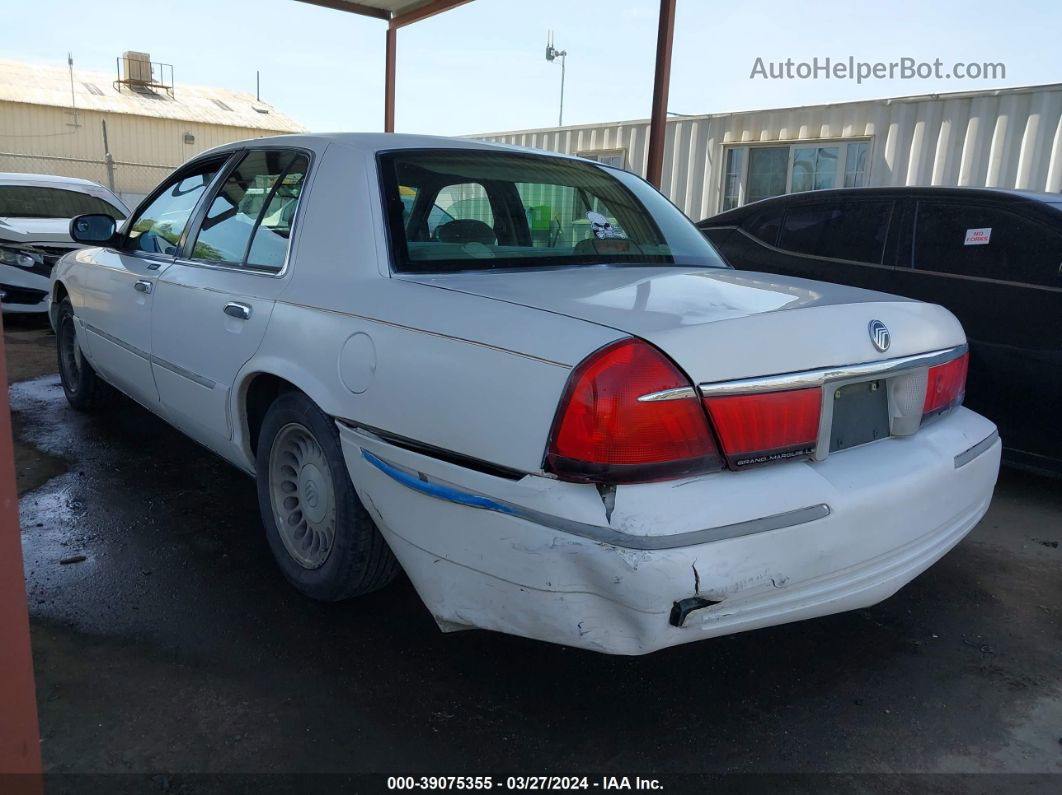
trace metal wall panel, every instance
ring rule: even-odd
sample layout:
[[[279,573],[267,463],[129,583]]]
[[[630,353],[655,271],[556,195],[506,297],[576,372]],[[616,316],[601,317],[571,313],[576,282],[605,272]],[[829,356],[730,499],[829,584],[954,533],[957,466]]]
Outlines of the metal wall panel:
[[[869,138],[871,142],[869,186],[937,185],[1003,187],[1062,193],[1062,83],[1043,86],[912,97],[668,119],[662,189],[690,218],[699,219],[717,213],[720,206],[726,147],[747,144],[808,142],[832,139]],[[645,176],[649,120],[605,124],[497,133],[469,136],[481,140],[573,154],[624,148],[629,169]]]
[[[76,114],[68,109],[31,104],[0,101],[0,172],[41,173],[89,179],[109,187],[101,121],[106,120],[110,153],[114,161],[114,188],[127,203],[133,204],[145,195],[175,167],[199,152],[228,142],[285,133],[279,130],[254,129],[127,114],[80,110]],[[185,143],[186,133],[194,137],[194,143]]]

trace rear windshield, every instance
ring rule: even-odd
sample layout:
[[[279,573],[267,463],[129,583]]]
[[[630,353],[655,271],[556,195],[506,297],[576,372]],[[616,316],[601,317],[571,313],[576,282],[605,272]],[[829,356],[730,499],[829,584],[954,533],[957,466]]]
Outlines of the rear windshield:
[[[608,263],[639,265],[727,267],[709,244],[685,216],[646,183],[632,174],[580,161],[530,154],[451,149],[447,150],[403,150],[379,155],[380,171],[389,225],[394,270],[401,272],[438,272],[533,267],[562,267]]]
[[[121,220],[125,217],[123,212],[103,199],[83,193],[58,188],[31,186],[4,185],[0,187],[0,217],[31,218],[71,218],[85,214],[106,214],[117,220]]]

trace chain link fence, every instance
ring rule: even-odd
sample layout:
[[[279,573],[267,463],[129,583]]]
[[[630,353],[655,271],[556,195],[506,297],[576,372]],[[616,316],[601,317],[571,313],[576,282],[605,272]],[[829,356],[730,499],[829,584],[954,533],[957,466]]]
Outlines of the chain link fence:
[[[46,174],[79,178],[91,180],[111,189],[131,208],[135,207],[158,183],[174,169],[176,165],[153,164],[123,161],[111,158],[94,160],[48,155],[31,155],[0,151],[0,172]]]

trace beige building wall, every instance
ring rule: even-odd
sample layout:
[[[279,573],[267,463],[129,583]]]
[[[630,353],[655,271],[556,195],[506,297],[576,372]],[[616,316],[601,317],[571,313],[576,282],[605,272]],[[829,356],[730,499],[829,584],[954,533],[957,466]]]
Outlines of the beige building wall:
[[[110,186],[101,123],[106,120],[108,142],[113,164],[114,188],[128,204],[133,205],[175,167],[201,151],[227,142],[286,133],[281,130],[249,129],[243,127],[85,110],[72,111],[65,108],[0,101],[0,172],[44,173],[85,178]],[[186,142],[185,135],[191,135],[193,143]]]
[[[880,100],[673,118],[667,124],[662,190],[695,221],[720,212],[727,153],[730,148],[811,143],[817,141],[870,141],[868,186],[936,185],[1017,188],[1051,192],[1062,192],[1062,84],[1033,87],[896,98]],[[473,135],[476,139],[619,161],[635,173],[646,174],[648,120]]]

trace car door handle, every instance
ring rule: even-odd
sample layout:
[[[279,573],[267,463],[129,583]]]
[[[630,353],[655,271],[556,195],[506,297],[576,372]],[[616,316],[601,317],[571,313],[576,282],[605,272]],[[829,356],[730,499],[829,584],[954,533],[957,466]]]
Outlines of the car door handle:
[[[134,289],[140,293],[149,294],[152,292],[152,282],[145,280],[139,280],[134,283]]]
[[[250,318],[252,309],[250,305],[238,302],[230,302],[225,305],[223,310],[226,315],[240,319],[246,320]]]

